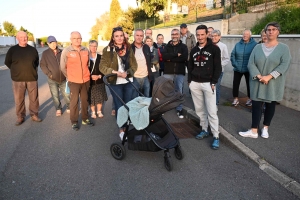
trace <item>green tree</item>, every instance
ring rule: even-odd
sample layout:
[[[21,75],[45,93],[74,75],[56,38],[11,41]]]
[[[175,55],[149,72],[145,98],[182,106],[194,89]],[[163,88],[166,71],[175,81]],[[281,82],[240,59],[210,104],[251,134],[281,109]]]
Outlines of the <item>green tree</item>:
[[[167,4],[167,0],[138,0],[140,3],[143,9],[147,15],[147,16],[152,17],[156,15],[158,11],[163,10]]]
[[[120,25],[120,22],[122,18],[123,10],[122,12],[120,4],[118,0],[112,0],[111,4],[110,5],[110,17],[108,27],[105,34],[104,33],[104,38],[105,40],[109,40],[111,38],[112,28]]]
[[[17,32],[17,31],[14,25],[11,23],[7,21],[4,21],[3,24],[4,29],[8,35],[9,36],[15,36]]]

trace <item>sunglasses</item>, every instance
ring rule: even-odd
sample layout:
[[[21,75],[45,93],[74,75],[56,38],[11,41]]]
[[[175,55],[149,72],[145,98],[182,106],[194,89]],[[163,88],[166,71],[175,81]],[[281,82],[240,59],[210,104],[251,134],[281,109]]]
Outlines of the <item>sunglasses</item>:
[[[123,31],[122,27],[115,27],[114,29],[113,27],[113,32],[119,31]]]

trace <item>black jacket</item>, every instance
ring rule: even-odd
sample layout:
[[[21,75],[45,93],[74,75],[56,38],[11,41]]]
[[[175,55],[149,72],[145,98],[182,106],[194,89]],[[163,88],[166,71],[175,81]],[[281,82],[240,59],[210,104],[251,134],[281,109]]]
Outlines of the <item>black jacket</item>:
[[[199,43],[197,42],[196,46],[191,50],[190,55],[188,67],[188,84],[192,81],[197,82],[209,82],[212,84],[216,84],[222,71],[221,60],[221,53],[219,48],[217,45],[213,44],[211,39],[207,38],[207,44],[201,49],[198,47]]]
[[[97,58],[95,62],[95,66],[94,63],[94,61],[90,59],[89,72],[90,70],[90,76],[95,75],[101,75],[101,78],[95,81],[91,79],[93,78],[90,79],[90,85],[94,85],[103,83],[103,78],[104,74],[100,72],[100,68],[99,67],[101,59],[101,55],[99,54],[97,54]],[[94,69],[93,67],[94,65]]]
[[[148,74],[149,81],[152,81],[153,79],[153,75],[151,69],[152,64],[151,61],[151,54],[150,47],[148,45],[144,44],[143,43],[142,49],[143,47],[143,52],[145,57],[147,66]],[[134,41],[131,45],[133,51],[135,54],[135,48],[136,48],[134,44]]]
[[[178,44],[174,45],[173,44],[171,39],[165,47],[163,52],[161,52],[162,54],[163,59],[164,63],[164,74],[180,74],[185,75],[185,70],[186,62],[188,58],[188,50],[186,45],[181,42],[181,39]],[[178,54],[179,53],[182,55],[178,56]]]
[[[58,83],[60,83],[67,79],[66,78],[60,69],[60,61],[62,50],[61,50],[57,48],[57,54],[55,55],[52,49],[49,48],[42,53],[42,57],[40,62],[40,66],[44,74],[48,76],[48,78],[49,78]]]

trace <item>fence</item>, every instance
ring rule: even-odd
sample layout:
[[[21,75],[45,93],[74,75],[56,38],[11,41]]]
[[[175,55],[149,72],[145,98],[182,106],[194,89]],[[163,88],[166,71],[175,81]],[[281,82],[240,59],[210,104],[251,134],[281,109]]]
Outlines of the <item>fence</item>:
[[[16,38],[14,37],[9,37],[3,36],[5,37],[1,36],[0,37],[0,46],[8,46],[15,45],[16,43]]]
[[[214,3],[206,4],[199,4],[191,10],[190,9],[189,14],[185,15],[179,15],[181,14],[175,15],[164,15],[159,18],[152,18],[142,21],[134,23],[134,29],[141,28],[141,29],[166,27],[179,25],[183,23],[193,23],[227,18],[233,15],[231,13],[237,13],[241,14],[243,13],[264,12],[269,11],[274,9],[278,6],[290,4],[298,2],[300,0],[229,0],[213,0]]]

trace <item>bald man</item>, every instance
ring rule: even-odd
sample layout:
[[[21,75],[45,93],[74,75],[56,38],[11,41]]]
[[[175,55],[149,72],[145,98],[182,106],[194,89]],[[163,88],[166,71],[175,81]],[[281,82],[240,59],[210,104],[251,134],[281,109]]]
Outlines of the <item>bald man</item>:
[[[19,43],[8,50],[5,60],[5,64],[10,70],[12,82],[15,104],[16,110],[17,120],[15,124],[16,126],[20,125],[24,122],[26,114],[25,101],[25,94],[27,90],[29,100],[29,110],[32,121],[39,122],[43,121],[38,117],[39,106],[38,91],[38,75],[37,71],[39,63],[39,58],[37,50],[33,47],[27,44],[28,40],[27,33],[23,31],[19,31],[16,36]]]
[[[79,98],[80,97],[81,106],[82,124],[84,125],[93,126],[94,124],[89,120],[88,109],[89,104],[88,101],[88,93],[90,85],[90,74],[88,66],[89,66],[89,52],[87,48],[81,46],[82,38],[80,32],[75,31],[70,34],[71,45],[64,49],[61,56],[60,64],[61,70],[67,79],[68,81],[68,85],[70,89],[70,106],[69,104],[70,112],[70,118],[73,130],[79,130],[78,120],[79,114],[79,110],[78,106]]]

